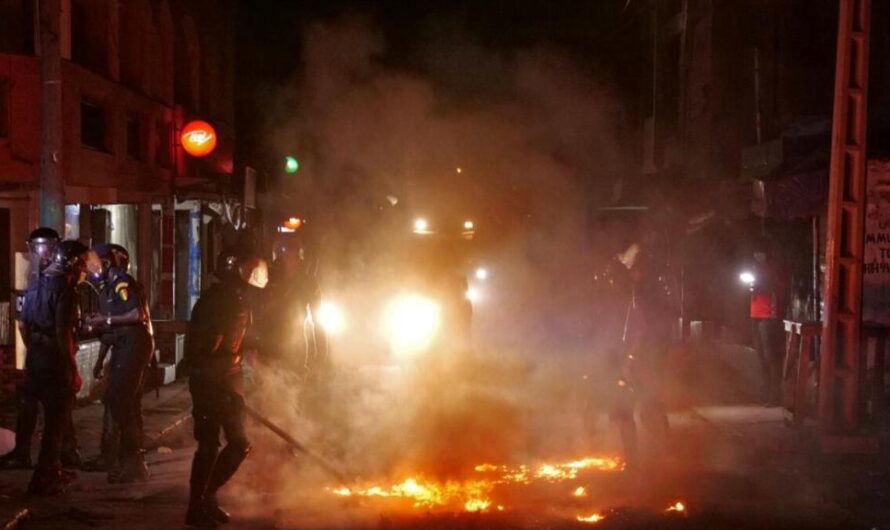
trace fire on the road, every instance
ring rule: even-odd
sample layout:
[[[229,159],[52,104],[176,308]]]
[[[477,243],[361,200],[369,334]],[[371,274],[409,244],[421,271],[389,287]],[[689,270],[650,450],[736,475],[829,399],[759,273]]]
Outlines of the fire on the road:
[[[685,504],[681,501],[677,501],[666,509],[667,512],[674,512],[683,513],[687,510]]]
[[[603,515],[596,513],[588,515],[579,515],[575,518],[580,522],[587,523],[597,523],[601,521],[605,518]]]
[[[411,501],[414,507],[430,508],[435,507],[459,507],[466,512],[489,512],[494,506],[499,511],[504,511],[504,506],[494,504],[490,495],[497,485],[513,484],[528,485],[538,481],[554,483],[576,479],[582,471],[600,471],[611,472],[623,470],[624,465],[620,459],[609,457],[589,457],[583,459],[560,463],[542,463],[533,467],[522,465],[515,467],[505,465],[483,464],[477,466],[473,469],[481,477],[465,480],[438,481],[425,479],[421,477],[410,477],[395,484],[387,485],[368,485],[350,488],[342,487],[330,490],[335,495],[347,497],[351,496],[405,499]],[[584,496],[587,492],[582,486],[574,490],[574,496]]]

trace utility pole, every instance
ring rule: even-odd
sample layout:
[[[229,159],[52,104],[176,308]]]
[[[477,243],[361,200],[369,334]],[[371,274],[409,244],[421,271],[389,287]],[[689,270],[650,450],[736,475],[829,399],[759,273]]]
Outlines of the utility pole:
[[[871,0],[840,0],[839,7],[837,58],[826,242],[825,306],[820,363],[819,418],[823,433],[823,450],[832,439],[855,436],[860,425],[862,375],[865,369],[861,352],[862,295],[867,156],[866,149],[867,102]]]
[[[64,185],[62,177],[62,104],[60,26],[60,0],[38,0],[38,6],[42,93],[41,102],[42,132],[41,136],[42,144],[40,172],[40,224],[55,229],[64,236]]]

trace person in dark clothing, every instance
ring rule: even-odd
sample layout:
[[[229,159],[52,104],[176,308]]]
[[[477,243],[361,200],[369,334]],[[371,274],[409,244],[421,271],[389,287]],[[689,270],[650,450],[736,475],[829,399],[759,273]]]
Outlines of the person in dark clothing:
[[[627,465],[634,466],[638,464],[638,437],[634,411],[639,408],[641,425],[657,440],[666,441],[670,431],[667,413],[662,396],[665,360],[672,335],[671,330],[672,310],[668,288],[664,282],[664,264],[658,256],[655,233],[650,233],[641,244],[633,244],[617,258],[621,265],[616,270],[624,270],[626,274],[625,280],[631,292],[626,311],[621,350],[624,358],[614,364],[618,369],[616,396],[610,415],[611,420],[619,426]]]
[[[17,417],[16,440],[14,449],[0,458],[0,469],[23,469],[31,467],[31,444],[37,421],[39,404],[34,392],[30,392],[24,383],[17,390]],[[55,259],[60,263],[70,283],[77,289],[85,276],[85,271],[89,250],[86,246],[76,241],[62,241],[56,251],[58,254]],[[66,469],[76,469],[80,467],[81,461],[73,424],[73,418],[69,415],[65,425],[61,462]],[[79,315],[82,307],[79,296],[77,304]]]
[[[120,469],[119,453],[120,429],[112,414],[110,401],[103,397],[103,403],[104,409],[99,454],[83,463],[81,470],[88,472],[108,472],[113,469]],[[102,261],[95,250],[91,250],[90,261],[88,265],[88,281],[82,283],[83,298],[88,299],[89,304],[81,303],[83,313],[89,317],[102,313],[102,293],[106,285],[107,275],[103,271]],[[93,369],[93,376],[95,380],[103,379],[105,371],[105,362],[112,347],[113,335],[110,329],[102,331],[94,329],[94,327],[86,324],[88,334],[97,338],[100,343],[100,347],[95,365]],[[117,261],[112,265],[128,273],[128,263]],[[115,253],[116,258],[123,257]]]
[[[126,483],[146,480],[149,476],[142,449],[143,437],[141,405],[145,375],[153,353],[154,345],[149,313],[141,286],[125,271],[130,261],[126,249],[117,245],[100,245],[95,249],[102,263],[102,278],[104,282],[100,305],[103,314],[91,316],[87,320],[88,324],[110,335],[112,357],[109,378],[104,398],[112,417],[120,429],[119,458],[111,460],[116,464],[109,469],[108,480],[113,483]]]
[[[265,262],[256,257],[242,255],[236,252],[224,252],[219,258],[216,273],[219,280],[203,293],[194,307],[186,334],[184,362],[190,372],[189,386],[193,401],[194,435],[198,445],[191,468],[189,504],[185,523],[191,527],[210,528],[229,521],[230,517],[218,504],[217,491],[232,477],[248,454],[251,447],[243,427],[244,408],[242,362],[244,338],[252,322],[252,310],[249,302],[251,285],[262,289],[266,284]],[[220,430],[225,434],[226,446],[219,450]]]
[[[75,291],[64,269],[63,255],[60,251],[58,234],[52,229],[43,227],[35,230],[30,235],[28,245],[36,275],[27,289],[19,324],[27,351],[24,389],[27,399],[41,403],[44,413],[44,431],[37,465],[28,488],[29,493],[35,495],[50,495],[62,492],[75,475],[61,471],[61,458],[64,433],[69,423],[75,396],[82,384],[76,365],[75,329],[78,321]]]
[[[762,399],[766,406],[778,406],[781,401],[782,364],[784,357],[784,320],[789,291],[789,282],[785,268],[769,251],[767,243],[762,242],[754,253],[754,266],[749,279],[751,293],[749,314],[751,319],[753,340],[760,362],[762,374]]]

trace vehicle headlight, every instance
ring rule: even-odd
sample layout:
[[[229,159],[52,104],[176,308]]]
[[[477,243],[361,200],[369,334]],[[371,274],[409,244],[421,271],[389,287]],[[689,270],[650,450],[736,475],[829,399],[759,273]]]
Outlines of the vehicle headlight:
[[[346,324],[344,314],[340,307],[335,304],[328,301],[322,301],[318,308],[316,318],[317,323],[323,328],[326,333],[331,334],[340,334],[344,329]]]
[[[394,351],[399,354],[412,354],[420,352],[431,345],[437,334],[440,326],[440,308],[436,302],[428,298],[416,295],[409,295],[398,298],[386,308],[384,316],[384,329]]]

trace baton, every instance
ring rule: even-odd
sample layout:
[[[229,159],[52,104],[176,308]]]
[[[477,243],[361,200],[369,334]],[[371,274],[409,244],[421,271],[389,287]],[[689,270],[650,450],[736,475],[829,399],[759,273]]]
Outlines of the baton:
[[[246,414],[281,438],[293,449],[299,452],[311,460],[320,468],[344,484],[347,482],[342,473],[336,469],[326,460],[313,452],[280,427],[272,422],[250,406],[245,403],[244,408]]]

